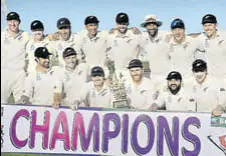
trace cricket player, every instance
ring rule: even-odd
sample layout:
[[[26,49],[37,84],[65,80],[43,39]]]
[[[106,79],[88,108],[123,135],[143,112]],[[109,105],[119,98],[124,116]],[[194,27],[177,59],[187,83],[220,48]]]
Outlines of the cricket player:
[[[191,67],[192,62],[196,59],[200,58],[205,54],[205,50],[201,43],[202,42],[195,41],[194,43],[194,38],[185,35],[185,26],[184,22],[180,19],[174,19],[171,23],[172,37],[170,41],[169,42],[168,53],[171,66],[171,69],[180,72],[182,75],[182,77],[187,78],[190,76],[192,76]]]
[[[145,21],[141,24],[141,27],[145,28],[147,30],[144,32],[142,32],[142,51],[144,56],[142,61],[148,62],[149,68],[151,72],[151,78],[155,83],[155,87],[158,88],[159,84],[161,84],[164,80],[165,82],[165,74],[166,76],[169,72],[170,68],[170,63],[168,54],[166,50],[167,49],[167,45],[166,40],[168,34],[169,36],[169,32],[165,31],[162,31],[158,29],[162,24],[162,22],[158,20],[156,15],[148,15],[145,17]]]
[[[195,94],[196,102],[196,111],[199,112],[211,112],[216,108],[224,107],[223,106],[223,100],[225,96],[221,96],[225,93],[225,88],[224,86],[220,86],[221,82],[220,84],[219,82],[221,79],[208,75],[207,67],[207,63],[204,60],[198,59],[193,62],[192,67],[194,78],[185,82],[185,87],[187,87]]]
[[[142,62],[138,59],[135,59],[131,60],[128,66],[129,71],[130,73],[130,77],[132,77],[125,82],[125,87],[129,103],[130,107],[134,109],[149,110],[151,109],[151,106],[153,102],[154,90],[153,84],[150,79],[147,78],[143,76],[143,67]]]
[[[89,70],[88,64],[86,67],[84,63],[80,64],[78,64],[77,54],[75,50],[73,48],[69,47],[65,49],[63,53],[63,57],[65,62],[65,67],[63,68],[59,68],[55,71],[55,75],[59,76],[60,81],[62,85],[62,95],[63,93],[61,105],[66,106],[70,106],[73,104],[73,100],[75,96],[79,96],[79,94],[80,90],[85,83],[88,82]]]
[[[226,65],[226,32],[218,30],[218,24],[217,19],[214,15],[210,14],[206,14],[202,19],[202,23],[204,32],[200,34],[197,38],[198,41],[199,39],[205,48],[206,52],[206,59],[208,66],[208,73],[216,77],[226,78],[226,70],[222,70]]]
[[[30,26],[30,28],[32,32],[32,37],[29,41],[26,47],[26,58],[28,63],[28,67],[27,72],[29,73],[34,71],[36,66],[36,64],[34,54],[35,49],[39,47],[47,47],[50,52],[50,42],[48,38],[44,36],[44,26],[42,22],[38,20],[33,20]],[[54,63],[50,61],[50,66]]]
[[[58,30],[57,34],[58,36],[54,38],[52,43],[53,55],[58,58],[57,59],[56,64],[62,67],[64,67],[65,63],[63,58],[62,57],[63,51],[68,47],[70,47],[76,49],[76,43],[78,39],[78,35],[76,34],[72,34],[71,29],[71,23],[68,18],[60,18],[57,22],[57,26]],[[81,54],[77,54],[80,56],[81,58]]]
[[[99,23],[99,21],[97,17],[93,16],[90,16],[86,17],[84,22],[85,26],[85,28],[87,31],[81,34],[79,34],[78,48],[79,48],[84,56],[85,61],[90,67],[91,68],[95,66],[99,66],[104,67],[104,64],[106,56],[107,40],[108,36],[108,32],[106,31],[98,31]]]
[[[35,60],[37,63],[36,70],[32,73],[30,73],[26,79],[24,92],[22,96],[20,101],[25,104],[32,103],[30,104],[39,105],[49,105],[55,107],[53,108],[58,108],[61,101],[61,87],[58,78],[54,73],[54,70],[50,68],[49,63],[49,57],[51,54],[46,47],[39,47],[34,51]]]
[[[25,48],[27,43],[29,39],[29,37],[28,33],[23,31],[23,30],[18,29],[21,21],[19,14],[15,12],[11,12],[6,15],[7,28],[3,31],[1,33],[1,86],[1,103],[8,103],[9,98],[12,93],[16,104],[19,100],[22,94],[25,80],[26,73],[25,72]]]
[[[165,109],[168,111],[195,111],[196,105],[195,97],[194,96],[189,90],[185,90],[185,89],[182,85],[182,77],[180,73],[176,71],[171,71],[168,75],[166,79],[167,81],[167,87],[163,88],[163,90],[158,91],[157,95],[156,93],[155,102],[154,102],[158,107],[156,108],[161,109]]]
[[[82,106],[91,107],[110,108],[112,108],[112,102],[114,98],[109,88],[105,79],[105,74],[104,69],[98,66],[96,66],[91,69],[91,79],[92,81],[85,84],[82,88],[80,92],[80,98],[75,97],[75,100],[73,104],[72,108],[77,108],[78,105]]]
[[[117,76],[120,77],[125,76],[123,77],[129,76],[128,72],[126,69],[126,67],[131,60],[137,58],[139,54],[140,50],[140,42],[141,36],[139,30],[134,28],[128,28],[129,24],[129,18],[127,14],[125,13],[118,13],[116,17],[116,28],[114,28],[110,31],[108,41],[107,57],[112,60],[113,60],[115,64],[116,72]]]

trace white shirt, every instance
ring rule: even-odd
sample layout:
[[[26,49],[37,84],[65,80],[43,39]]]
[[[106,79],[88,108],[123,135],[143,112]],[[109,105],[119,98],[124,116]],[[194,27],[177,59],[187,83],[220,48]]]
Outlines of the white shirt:
[[[125,34],[121,36],[116,33],[114,34],[110,34],[108,40],[107,57],[114,61],[116,70],[125,70],[131,60],[137,58],[140,51],[140,38],[142,36],[137,34],[137,35],[132,32],[132,30],[128,30]]]
[[[164,76],[167,75],[170,69],[170,65],[169,56],[166,50],[167,48],[167,44],[164,40],[166,36],[168,33],[164,31],[158,31],[158,35],[157,35],[152,42],[150,38],[148,32],[143,32],[142,35],[142,48],[144,52],[144,61],[148,61],[151,70],[151,74],[154,75],[160,75]]]
[[[63,56],[63,52],[66,48],[70,47],[73,48],[78,52],[80,52],[77,49],[77,45],[78,35],[76,34],[71,34],[70,38],[66,41],[62,40],[52,41],[51,44],[51,49],[53,49],[53,55],[57,57],[58,57],[59,65],[59,66],[64,67],[65,65],[65,63],[62,54]],[[79,56],[82,55],[78,53],[78,57]]]
[[[24,70],[25,64],[25,51],[26,45],[29,39],[29,37],[28,33],[23,31],[24,30],[19,30],[19,33],[15,36],[17,37],[13,37],[8,34],[7,30],[1,32],[1,68],[13,70]]]
[[[171,65],[171,70],[173,70],[177,71],[181,73],[182,77],[188,77],[192,75],[192,64],[196,58],[197,59],[200,58],[203,53],[204,56],[205,51],[200,42],[193,42],[195,41],[194,38],[190,37],[191,36],[186,36],[185,40],[183,43],[179,44],[175,43],[172,37],[171,41],[170,39],[168,50],[170,63]]]
[[[148,110],[151,106],[153,102],[154,90],[153,84],[152,83],[150,79],[143,77],[140,85],[139,86],[135,86],[135,84],[131,81],[133,80],[127,80],[129,81],[125,82],[125,87],[128,98],[128,99],[130,106],[131,106],[136,109],[141,109]]]
[[[25,87],[23,95],[30,97],[30,100],[32,104],[37,105],[52,105],[53,101],[54,93],[61,93],[61,87],[60,82],[57,75],[55,75],[54,70],[53,68],[53,70],[49,70],[47,73],[43,73],[37,72],[35,71],[28,76],[25,81]]]
[[[207,61],[208,69],[209,74],[217,77],[219,77],[217,76],[226,78],[226,70],[223,69],[226,67],[226,32],[221,31],[217,31],[216,37],[214,38],[209,39],[205,33],[203,33],[197,37],[197,40],[201,41],[201,42],[205,48],[206,51],[205,56],[207,58],[203,59]]]
[[[88,82],[88,76],[89,72],[86,67],[87,67],[83,62],[76,67],[74,71],[69,71],[65,69],[67,68],[58,68],[55,72],[55,76],[56,74],[59,78],[62,85],[62,92],[64,96],[66,96],[63,100],[62,105],[69,105],[73,104],[73,101],[77,95],[78,98],[81,89],[86,82]]]
[[[35,50],[39,47],[45,47],[49,50],[50,54],[52,51],[50,45],[50,41],[46,38],[43,40],[39,42],[35,42],[33,38],[32,39],[31,38],[27,44],[26,49],[26,58],[28,61],[28,70],[27,68],[28,73],[33,72],[35,70],[36,66],[37,63],[36,63],[34,54]],[[50,67],[53,63],[54,62],[50,62]]]
[[[156,98],[155,103],[159,106],[161,107],[164,106],[166,107],[166,110],[171,111],[195,111],[196,105],[196,103],[194,95],[190,92],[189,92],[183,88],[181,88],[179,92],[176,94],[175,95],[171,93],[169,89],[167,87],[167,89],[161,92],[159,92]]]
[[[95,66],[99,66],[103,67],[104,66],[104,62],[106,58],[106,54],[107,42],[108,35],[107,32],[103,31],[99,32],[97,32],[97,35],[95,37],[91,39],[86,32],[86,34],[81,34],[79,35],[78,48],[82,51],[80,52],[84,54],[86,63],[91,67]]]
[[[104,84],[102,90],[98,91],[94,88],[93,82],[88,82],[82,87],[80,97],[80,101],[82,101],[83,102],[85,106],[92,107],[108,108],[112,108],[113,95],[111,93],[109,88]]]
[[[197,112],[210,112],[219,105],[222,104],[221,99],[219,94],[220,94],[219,80],[208,75],[208,76],[201,85],[197,83],[197,81],[193,79],[188,79],[184,81],[185,87],[195,94],[195,96],[197,104],[197,109],[196,107]]]

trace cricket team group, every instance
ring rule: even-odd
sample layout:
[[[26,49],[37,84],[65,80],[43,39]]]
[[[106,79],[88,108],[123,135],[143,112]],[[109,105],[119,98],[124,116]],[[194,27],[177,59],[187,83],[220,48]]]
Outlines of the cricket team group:
[[[153,111],[160,110],[189,112],[210,112],[214,115],[219,116],[226,111],[226,32],[218,30],[218,22],[216,16],[211,14],[207,14],[200,19],[200,23],[196,23],[197,25],[202,24],[203,28],[203,32],[194,34],[185,34],[186,26],[182,19],[177,18],[172,21],[169,27],[171,31],[158,30],[164,23],[158,19],[156,15],[147,15],[139,27],[143,28],[144,32],[135,26],[130,26],[130,18],[127,13],[118,13],[115,18],[115,27],[107,31],[98,29],[100,22],[96,16],[89,16],[84,19],[84,29],[77,33],[73,33],[71,22],[68,18],[64,17],[60,18],[56,23],[56,33],[50,34],[44,34],[44,24],[39,20],[32,21],[30,25],[31,34],[20,29],[19,27],[21,22],[20,15],[15,12],[11,12],[6,15],[7,28],[2,31],[1,36],[1,104],[9,103],[9,99],[12,95],[16,104],[48,105],[57,109],[61,106],[66,106],[76,110],[79,107],[122,108]]]

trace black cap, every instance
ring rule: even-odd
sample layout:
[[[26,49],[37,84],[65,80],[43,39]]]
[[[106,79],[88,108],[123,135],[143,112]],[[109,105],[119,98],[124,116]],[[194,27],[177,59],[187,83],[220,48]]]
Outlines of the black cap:
[[[128,68],[129,69],[137,67],[139,67],[143,68],[142,62],[138,59],[134,59],[130,61]]]
[[[202,19],[202,23],[203,25],[207,23],[212,23],[216,24],[217,22],[217,20],[215,16],[211,14],[209,14],[205,15]]]
[[[116,23],[119,24],[129,24],[129,18],[127,14],[125,13],[118,13],[116,17]]]
[[[75,52],[74,48],[69,47],[67,48],[63,51],[63,58],[73,55],[77,55],[76,50]]]
[[[178,80],[182,80],[182,77],[180,73],[176,71],[173,71],[169,73],[166,79],[169,80],[175,79]]]
[[[35,57],[46,58],[50,55],[51,55],[53,54],[49,53],[48,49],[45,47],[39,47],[35,50],[34,55]]]
[[[30,28],[32,30],[42,30],[43,31],[44,30],[44,26],[42,22],[38,20],[35,20],[31,23]]]
[[[15,20],[20,21],[20,17],[18,13],[14,12],[11,12],[7,14],[6,20]]]
[[[93,23],[98,24],[99,22],[97,18],[98,17],[93,16],[90,16],[86,17],[84,24],[85,24],[85,25]]]
[[[207,70],[207,64],[204,60],[198,59],[194,61],[192,65],[192,71],[195,72],[202,72]]]
[[[65,18],[60,18],[57,22],[57,28],[59,28],[59,29],[63,27],[70,27],[71,25],[71,21],[70,23],[69,19]]]
[[[96,66],[92,68],[91,71],[91,75],[92,77],[96,76],[100,76],[104,77],[105,75],[103,68],[99,67],[100,66]]]
[[[185,29],[185,25],[183,21],[182,20],[177,18],[178,19],[174,19],[171,23],[171,29],[180,28]]]

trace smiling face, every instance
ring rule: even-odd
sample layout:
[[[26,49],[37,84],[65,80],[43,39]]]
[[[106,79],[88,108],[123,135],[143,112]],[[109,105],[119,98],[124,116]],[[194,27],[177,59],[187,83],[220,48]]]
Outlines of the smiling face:
[[[168,88],[173,91],[179,90],[177,89],[180,88],[181,84],[181,80],[179,79],[170,79],[172,80],[168,80]]]
[[[35,41],[42,41],[44,38],[44,32],[41,30],[34,30],[36,31],[32,31],[33,37]]]
[[[117,24],[117,27],[120,33],[125,34],[126,33],[128,28],[128,24],[126,23],[119,23],[121,24]]]
[[[91,78],[93,83],[95,87],[102,87],[104,84],[104,80],[105,80],[103,76],[92,76]]]
[[[62,40],[66,41],[70,38],[71,32],[71,27],[70,26],[67,26],[59,28],[58,32],[59,30],[59,34]]]
[[[205,78],[206,80],[207,75],[207,71],[205,70],[206,71],[193,72],[195,79],[198,83],[200,83],[204,82]]]
[[[203,25],[203,28],[206,34],[209,38],[214,37],[216,34],[217,28],[217,24],[211,23],[207,23]]]
[[[185,36],[185,29],[181,28],[176,28],[172,30],[173,37],[175,42],[180,43],[184,40]]]
[[[70,55],[72,56],[68,56],[64,58],[65,62],[65,65],[66,67],[71,69],[75,69],[77,62],[77,60],[76,55]]]
[[[19,26],[20,22],[17,20],[7,20],[8,29],[10,32],[17,33],[19,30]]]
[[[158,28],[156,24],[150,23],[148,24],[147,24],[145,28],[146,28],[149,34],[153,37],[157,34],[158,30]]]
[[[131,68],[130,71],[131,79],[132,77],[133,81],[138,82],[142,79],[143,74],[142,73],[142,68],[140,67],[133,67],[135,68]]]
[[[87,24],[86,27],[87,30],[89,35],[91,36],[95,36],[97,34],[98,28],[98,24],[96,23],[89,23],[91,24]]]
[[[45,58],[38,57],[40,58],[36,58],[38,59],[38,64],[45,68],[49,68],[50,67],[49,56]]]

